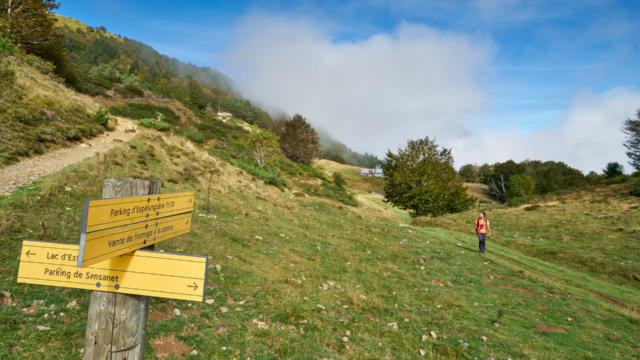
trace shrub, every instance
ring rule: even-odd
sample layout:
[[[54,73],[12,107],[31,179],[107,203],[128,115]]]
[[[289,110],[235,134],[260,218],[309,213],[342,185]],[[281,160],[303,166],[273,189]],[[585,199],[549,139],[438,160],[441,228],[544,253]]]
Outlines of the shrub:
[[[122,97],[129,98],[140,96],[138,97],[144,96],[144,91],[138,87],[134,85],[126,85],[123,87],[119,87],[114,90],[119,93]]]
[[[333,177],[333,183],[338,187],[343,189],[346,184],[346,182],[343,176],[338,172],[334,172]]]
[[[630,193],[631,195],[636,196],[640,196],[640,179],[637,179],[632,182],[632,187]]]
[[[141,103],[130,102],[130,103],[119,104],[110,107],[109,112],[114,115],[126,117],[133,119],[158,118],[158,114],[162,114],[161,120],[167,123],[176,124],[180,117],[171,109],[167,107]]]
[[[15,72],[5,60],[0,58],[0,91],[12,87],[15,82]]]
[[[253,155],[255,160],[261,166],[271,163],[275,160],[279,151],[279,145],[277,136],[270,132],[265,130],[266,131],[254,132],[249,138],[249,148]]]
[[[165,132],[170,130],[170,125],[158,120],[154,119],[144,118],[146,119],[141,119],[139,122],[142,126],[155,129],[159,131],[165,131]]]
[[[620,176],[623,175],[624,169],[622,165],[616,162],[610,162],[610,164],[609,162],[604,170],[603,168],[603,172],[604,174],[606,179],[609,180]]]
[[[16,55],[18,52],[17,48],[13,44],[8,38],[0,37],[0,54]]]
[[[265,182],[266,184],[273,185],[279,188],[284,188],[289,186],[285,178],[279,176],[279,169],[275,167],[269,165],[261,166],[254,162],[250,162],[239,160],[233,160],[229,160],[232,164],[241,168],[249,173]]]
[[[103,107],[100,107],[94,116],[94,120],[100,125],[106,128],[109,120],[109,117],[107,109]]]
[[[205,142],[205,137],[200,133],[196,131],[190,130],[184,131],[184,135],[190,140],[195,143],[196,143],[200,144]]]

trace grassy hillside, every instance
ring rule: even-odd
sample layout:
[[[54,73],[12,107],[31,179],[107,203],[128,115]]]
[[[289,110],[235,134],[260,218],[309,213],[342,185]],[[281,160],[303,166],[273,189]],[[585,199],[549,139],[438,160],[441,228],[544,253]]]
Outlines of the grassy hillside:
[[[640,207],[640,202],[637,197],[628,196],[627,185],[614,185],[567,194],[543,198],[540,203],[513,208],[488,206],[488,213],[494,236],[488,240],[490,247],[492,243],[500,244],[545,261],[567,266],[634,289],[640,289]],[[473,232],[473,221],[477,215],[477,209],[466,212],[435,218],[416,218],[413,223],[428,226],[436,226],[467,233]],[[640,305],[640,301],[636,300],[636,306]]]
[[[105,127],[100,125],[94,118],[95,114],[99,107],[98,103],[88,96],[80,94],[65,87],[61,81],[52,74],[50,66],[38,58],[21,53],[9,43],[0,44],[0,127],[2,131],[0,138],[0,167],[15,163],[21,159],[43,153],[96,135],[105,131]]]
[[[510,246],[491,244],[485,256],[475,253],[475,239],[471,234],[438,228],[408,227],[406,214],[379,206],[379,198],[370,198],[356,207],[322,197],[301,194],[302,184],[322,182],[320,178],[302,174],[288,176],[289,187],[271,187],[245,171],[217,158],[226,154],[206,150],[178,136],[145,130],[129,143],[123,143],[108,153],[99,172],[94,158],[23,188],[8,197],[0,197],[0,250],[7,259],[0,264],[0,287],[3,291],[0,312],[0,358],[78,359],[83,344],[88,292],[15,283],[21,240],[30,239],[78,243],[83,200],[98,197],[103,177],[152,177],[164,180],[163,191],[195,190],[197,200],[192,233],[159,244],[156,249],[211,256],[206,295],[209,303],[195,303],[152,298],[146,349],[148,358],[324,358],[377,359],[432,358],[538,358],[638,358],[640,354],[640,290],[524,255]],[[212,175],[209,213],[205,207],[210,173]],[[492,217],[498,230],[501,225],[495,213]],[[188,355],[194,348],[198,355]]]

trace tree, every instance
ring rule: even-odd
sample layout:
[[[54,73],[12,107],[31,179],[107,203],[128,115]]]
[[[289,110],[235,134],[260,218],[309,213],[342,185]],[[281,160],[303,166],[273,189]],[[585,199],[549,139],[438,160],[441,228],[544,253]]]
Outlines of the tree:
[[[279,149],[278,138],[272,133],[268,131],[253,132],[249,139],[249,147],[254,156],[258,165],[263,166],[273,160]]]
[[[274,129],[280,137],[280,145],[285,155],[291,160],[305,164],[310,164],[313,159],[320,155],[320,148],[318,134],[302,115],[296,114],[290,119],[281,119],[275,124]]]
[[[624,124],[623,131],[627,136],[627,138],[624,145],[627,150],[626,154],[630,160],[629,164],[637,171],[640,171],[640,108],[637,112],[635,119],[630,118],[626,120]]]
[[[55,21],[50,12],[60,6],[53,0],[0,0],[0,34],[9,38],[13,43],[27,52],[41,57],[55,64],[55,73],[61,76],[71,85],[77,85],[78,80],[74,69],[71,65],[66,51],[62,43],[62,39],[53,28]]]
[[[400,148],[397,153],[387,152],[386,159],[382,166],[385,175],[384,182],[385,200],[401,208],[410,210],[414,216],[428,215],[439,216],[448,213],[460,212],[470,208],[476,200],[468,195],[453,166],[453,157],[450,149],[440,148],[429,136],[422,139],[408,141],[406,148]]]
[[[603,171],[606,179],[612,179],[617,177],[623,175],[624,169],[622,165],[616,162],[609,162],[606,167]]]
[[[522,198],[527,196],[533,194],[535,187],[535,182],[530,176],[522,174],[514,175],[509,178],[509,189],[508,194],[509,198]]]
[[[462,166],[458,172],[459,175],[464,181],[471,182],[477,181],[480,175],[480,173],[479,169],[477,165],[469,164],[467,164]]]

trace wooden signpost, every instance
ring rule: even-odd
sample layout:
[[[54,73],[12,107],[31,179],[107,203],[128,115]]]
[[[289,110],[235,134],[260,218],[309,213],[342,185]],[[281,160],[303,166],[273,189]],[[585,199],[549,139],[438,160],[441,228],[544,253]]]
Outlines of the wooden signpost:
[[[17,282],[93,290],[90,300],[85,340],[84,359],[143,359],[148,309],[148,296],[153,296],[203,302],[206,286],[207,256],[173,254],[151,251],[155,243],[190,232],[194,202],[194,191],[158,195],[161,181],[134,179],[106,179],[103,188],[103,199],[85,201],[80,243],[76,245],[28,240],[23,242]]]

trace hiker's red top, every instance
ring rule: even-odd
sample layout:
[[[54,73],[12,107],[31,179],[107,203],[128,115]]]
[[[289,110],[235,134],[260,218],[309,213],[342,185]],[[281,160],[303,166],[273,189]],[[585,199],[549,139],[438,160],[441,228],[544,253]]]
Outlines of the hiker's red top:
[[[483,219],[477,218],[476,221],[476,231],[479,233],[487,233],[487,228],[489,224],[489,222],[487,219]]]

